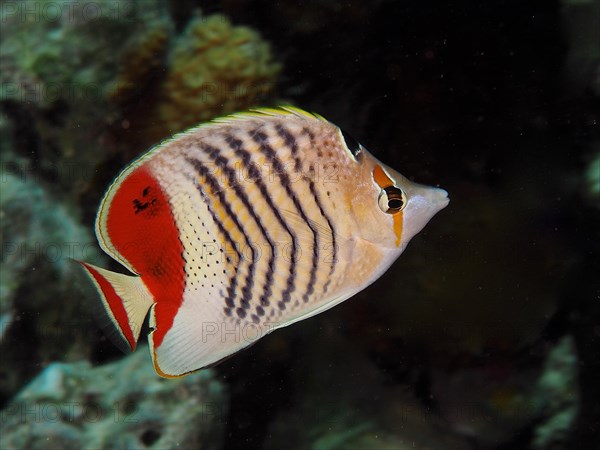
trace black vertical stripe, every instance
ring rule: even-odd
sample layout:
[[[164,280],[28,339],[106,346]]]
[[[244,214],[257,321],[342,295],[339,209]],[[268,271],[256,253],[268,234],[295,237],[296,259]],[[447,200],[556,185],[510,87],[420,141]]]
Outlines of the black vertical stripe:
[[[240,159],[252,180],[256,185],[265,201],[270,208],[280,224],[290,236],[292,240],[292,252],[288,277],[286,281],[286,287],[282,293],[282,300],[278,304],[279,308],[283,310],[291,298],[291,293],[295,290],[295,286],[297,255],[297,237],[291,230],[281,215],[280,211],[274,203],[260,175],[259,171],[251,161],[250,152],[243,148],[243,141],[230,135],[225,135],[224,138],[229,146]],[[274,271],[274,266],[268,269]],[[270,285],[269,287],[269,294],[271,292]],[[271,273],[271,282],[273,273]]]
[[[298,147],[297,142],[294,136],[288,130],[279,123],[275,125],[275,129],[279,136],[283,139],[285,143],[291,150],[292,155],[295,161],[295,170],[297,173],[301,173],[302,169],[301,161],[297,157],[297,153]]]
[[[336,233],[331,221],[329,217],[325,212],[323,208],[318,194],[315,188],[314,182],[310,179],[309,184],[310,190],[317,205],[321,214],[325,219],[330,229],[333,249],[332,258],[329,271],[328,278],[323,288],[323,295],[327,292],[336,264],[337,260],[337,244],[335,235]]]
[[[258,144],[261,151],[269,160],[278,176],[283,187],[304,221],[311,230],[313,234],[313,251],[312,264],[309,279],[306,290],[302,297],[305,302],[314,291],[314,287],[316,280],[316,272],[318,268],[319,252],[319,247],[318,234],[306,215],[298,198],[292,189],[288,174],[285,172],[284,167],[273,149],[268,143],[268,136],[259,128],[253,130],[250,134],[251,138]],[[288,138],[290,138],[290,145],[298,147],[292,135],[288,133]]]
[[[309,179],[309,188],[318,207],[321,214],[325,219],[330,229],[333,249],[332,258],[328,278],[323,288],[323,293],[326,293],[331,282],[331,277],[335,269],[338,255],[337,250],[336,232],[331,219],[324,209],[319,196],[312,179]],[[309,137],[310,143],[313,148],[316,146],[314,133],[306,127],[301,131]],[[301,161],[296,161],[299,163],[302,171]],[[292,153],[297,153],[293,149]]]
[[[271,249],[265,277],[265,282],[263,286],[263,291],[260,297],[260,305],[265,306],[269,306],[269,298],[272,293],[272,288],[275,264],[276,251],[272,238],[257,215],[250,201],[244,188],[237,180],[235,170],[228,165],[228,159],[224,156],[218,148],[206,144],[201,147],[208,155],[219,167],[227,177],[229,184],[250,214],[268,243]],[[244,297],[242,301],[244,307],[249,308],[252,295],[251,291],[245,287],[243,290]],[[231,137],[227,136],[226,139],[229,144]]]
[[[211,175],[208,169],[200,160],[186,157],[186,160],[206,182],[217,197],[228,215],[243,235],[247,245],[249,245],[252,251],[252,260],[249,265],[248,273],[246,277],[246,286],[248,293],[252,285],[254,273],[254,269],[256,254],[248,236],[239,221],[236,214],[232,211],[231,206],[225,197],[216,178]],[[229,291],[229,297],[225,300],[229,308],[235,306],[235,289],[236,283]],[[239,317],[243,319],[246,315],[244,301],[242,299],[242,307],[238,307],[236,311]],[[196,187],[201,191],[201,185]]]
[[[230,234],[224,226],[221,220],[217,216],[211,208],[211,202],[208,197],[197,183],[196,187],[207,206],[210,214],[219,231],[224,238],[226,242],[230,244],[236,253],[239,262],[242,258],[242,257],[237,247]],[[230,316],[232,308],[236,307],[233,300],[235,297],[235,290],[237,286],[237,275],[239,268],[239,264],[234,264],[234,274],[230,277],[227,289],[228,296],[225,300],[226,306],[225,313]]]

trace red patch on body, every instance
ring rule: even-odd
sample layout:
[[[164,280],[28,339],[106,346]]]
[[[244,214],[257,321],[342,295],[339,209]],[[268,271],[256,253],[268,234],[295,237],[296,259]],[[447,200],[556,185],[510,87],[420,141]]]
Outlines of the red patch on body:
[[[116,249],[131,265],[140,276],[157,303],[154,309],[156,316],[157,330],[153,333],[154,345],[158,347],[172,324],[176,313],[182,302],[185,283],[183,248],[167,196],[151,173],[144,165],[130,173],[118,188],[109,207],[107,219],[107,227],[110,239]]]

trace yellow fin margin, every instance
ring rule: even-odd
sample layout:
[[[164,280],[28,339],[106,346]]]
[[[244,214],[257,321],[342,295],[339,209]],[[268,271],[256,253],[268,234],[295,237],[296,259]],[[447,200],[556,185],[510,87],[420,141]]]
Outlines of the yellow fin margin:
[[[258,118],[268,116],[274,117],[279,116],[288,116],[292,115],[300,117],[304,117],[328,122],[324,117],[316,113],[312,113],[291,105],[284,105],[272,108],[268,107],[262,108],[254,108],[247,111],[232,114],[216,118],[199,126],[207,126],[213,123],[229,123],[239,120],[243,120],[251,118]]]

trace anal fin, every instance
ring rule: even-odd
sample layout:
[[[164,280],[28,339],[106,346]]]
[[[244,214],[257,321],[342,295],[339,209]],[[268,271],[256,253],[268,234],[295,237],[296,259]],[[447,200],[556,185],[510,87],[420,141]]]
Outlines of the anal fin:
[[[164,335],[164,339],[156,340],[157,332],[162,326],[159,305],[154,305],[151,310],[150,319],[150,328],[154,329],[149,335],[149,345],[156,372],[161,376],[167,378],[177,378],[201,369],[211,367],[252,344],[261,337],[268,333],[269,329],[253,323],[237,323],[224,315],[216,302],[202,302],[197,300],[193,302],[184,302],[178,312],[172,325]]]

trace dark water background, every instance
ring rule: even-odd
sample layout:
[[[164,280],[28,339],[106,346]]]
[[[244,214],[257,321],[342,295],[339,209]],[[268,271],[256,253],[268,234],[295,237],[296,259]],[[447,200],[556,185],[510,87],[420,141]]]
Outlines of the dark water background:
[[[322,315],[281,330],[215,368],[214,378],[225,390],[216,434],[202,435],[208,448],[237,449],[267,448],[580,449],[598,448],[600,429],[600,191],[592,186],[600,179],[600,4],[592,1],[375,1],[371,2],[231,0],[218,2],[182,0],[162,3],[138,2],[130,33],[140,33],[140,11],[151,6],[170,21],[168,36],[181,34],[198,8],[204,15],[223,14],[235,25],[249,26],[270,43],[272,60],[281,65],[280,73],[255,82],[261,94],[227,104],[236,94],[229,90],[211,111],[288,103],[317,112],[347,130],[380,159],[418,182],[441,186],[450,193],[451,205],[438,214],[382,279],[347,302]],[[2,157],[4,190],[6,172],[34,180],[48,193],[51,203],[74,212],[76,224],[91,233],[98,203],[107,184],[128,161],[160,139],[160,120],[148,113],[163,101],[157,93],[167,76],[163,44],[149,45],[143,82],[111,102],[92,96],[82,100],[63,94],[41,101],[14,94],[25,84],[65,80],[56,59],[24,71],[23,52],[8,52],[25,20],[17,19],[3,32]],[[6,409],[16,394],[52,362],[87,359],[98,367],[122,356],[75,304],[91,292],[77,279],[65,294],[59,274],[42,271],[48,255],[28,265],[13,256],[20,229],[40,214],[33,206],[43,194],[23,192],[18,210],[7,201],[2,210],[3,268],[18,285],[4,281],[1,313],[10,312],[10,327],[0,341],[3,363],[0,400]],[[112,46],[108,55],[98,50],[90,68],[106,74],[125,66],[107,35],[126,36],[112,21],[95,21],[98,49]],[[82,323],[87,341],[74,348],[68,338],[43,337],[35,328],[43,321]],[[560,354],[551,389],[538,388],[553,351]],[[145,430],[139,446],[153,447],[165,430],[160,422],[152,433]],[[546,426],[562,413],[569,418],[564,427]],[[59,162],[72,161],[76,174],[66,176]],[[48,19],[39,9],[37,27],[47,26]],[[64,227],[63,222],[43,219],[46,227]],[[6,433],[19,426],[3,418]],[[545,433],[551,437],[541,445],[535,437]],[[38,42],[21,43],[33,53]],[[112,61],[99,69],[98,58]]]

